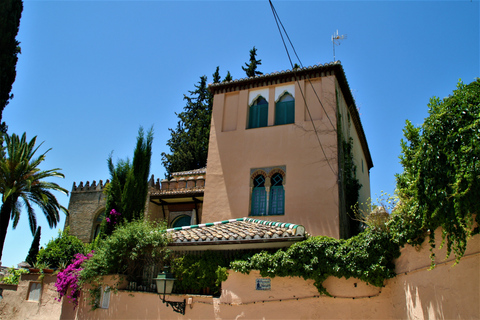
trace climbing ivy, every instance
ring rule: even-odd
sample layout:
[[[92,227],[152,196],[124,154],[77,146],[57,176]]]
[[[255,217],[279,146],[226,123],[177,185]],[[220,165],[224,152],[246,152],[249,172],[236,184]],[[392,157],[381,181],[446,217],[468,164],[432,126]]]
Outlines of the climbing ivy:
[[[466,249],[467,241],[470,236],[479,232],[480,217],[479,213],[480,185],[480,78],[467,85],[460,82],[452,95],[441,100],[434,96],[429,103],[429,115],[421,126],[415,127],[408,119],[404,131],[405,140],[401,140],[402,153],[400,157],[404,172],[397,175],[397,188],[400,201],[399,213],[392,218],[391,228],[400,241],[412,244],[421,244],[425,238],[429,236],[432,262],[434,258],[435,230],[442,228],[442,246],[445,241],[447,248],[447,258],[453,250],[457,261],[462,257]]]
[[[259,270],[262,277],[279,277],[295,276],[315,280],[314,284],[320,293],[330,295],[322,284],[329,276],[349,278],[353,277],[378,287],[382,286],[385,280],[395,277],[395,273],[393,259],[400,257],[399,244],[394,241],[389,233],[372,229],[368,229],[358,235],[348,239],[337,239],[324,236],[311,237],[305,241],[299,242],[284,250],[279,250],[274,253],[262,252],[254,255],[247,259],[236,260],[229,265],[235,271],[247,274],[252,270]]]

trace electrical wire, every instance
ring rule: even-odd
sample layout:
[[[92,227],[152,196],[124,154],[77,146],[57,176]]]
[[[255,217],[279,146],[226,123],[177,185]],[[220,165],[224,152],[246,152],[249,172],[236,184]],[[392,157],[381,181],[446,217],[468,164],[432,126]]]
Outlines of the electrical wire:
[[[283,36],[280,26],[281,25],[286,36],[289,41],[292,48],[302,68],[304,68],[297,54],[293,45],[290,40],[286,31],[275,9],[271,0],[269,0],[270,6],[281,37],[283,43],[291,66],[294,73],[295,78],[300,91],[311,122],[320,147],[326,161],[331,170],[334,174],[338,174],[334,169],[330,163],[320,139],[319,134],[315,125],[309,108],[306,99],[305,95],[299,83],[297,73],[293,65],[292,60]],[[315,93],[317,98],[321,105],[335,132],[337,131],[335,127],[328,116],[328,114],[325,109],[315,90],[311,81],[307,78],[313,89]]]

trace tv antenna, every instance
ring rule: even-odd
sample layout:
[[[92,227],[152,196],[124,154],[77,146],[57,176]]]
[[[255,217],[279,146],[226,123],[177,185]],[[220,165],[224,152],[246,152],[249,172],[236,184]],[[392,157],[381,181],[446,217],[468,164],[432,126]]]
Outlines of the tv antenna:
[[[332,40],[333,52],[333,61],[337,61],[335,59],[335,45],[340,45],[340,41],[346,39],[347,37],[347,35],[339,35],[338,33],[338,29],[337,29],[332,36]]]

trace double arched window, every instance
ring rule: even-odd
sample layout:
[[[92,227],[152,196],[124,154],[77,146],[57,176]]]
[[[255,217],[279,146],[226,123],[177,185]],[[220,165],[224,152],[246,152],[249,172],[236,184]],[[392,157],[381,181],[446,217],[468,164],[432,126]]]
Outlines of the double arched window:
[[[268,103],[266,99],[262,96],[258,96],[249,108],[249,121],[248,128],[253,128],[266,127],[268,124]]]
[[[275,125],[289,124],[295,122],[295,103],[294,98],[289,92],[285,92],[276,103],[275,108]]]
[[[285,171],[278,169],[268,170],[263,170],[259,169],[254,172],[251,177],[251,198],[250,215],[253,216],[278,215],[284,215],[285,213],[284,206],[285,208],[285,192],[284,188],[285,178]]]

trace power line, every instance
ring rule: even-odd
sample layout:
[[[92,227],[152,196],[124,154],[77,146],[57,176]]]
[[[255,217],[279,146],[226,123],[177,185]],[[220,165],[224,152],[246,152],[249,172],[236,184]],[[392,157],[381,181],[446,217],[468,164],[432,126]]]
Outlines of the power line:
[[[280,24],[281,25],[286,36],[299,62],[301,67],[304,68],[298,56],[292,43],[289,38],[287,33],[271,1],[269,0],[270,5],[273,14],[286,51],[291,66],[294,73],[295,78],[300,91],[311,122],[318,142],[323,154],[326,161],[331,170],[335,174],[337,174],[334,169],[330,163],[320,139],[319,134],[317,130],[315,125],[303,91],[299,83],[299,82],[296,70],[293,66],[293,64],[287,47],[282,33],[280,28]],[[328,114],[325,109],[317,94],[313,85],[308,77],[307,78],[315,93],[317,98],[321,105],[335,132],[337,131],[335,127],[328,116]]]

